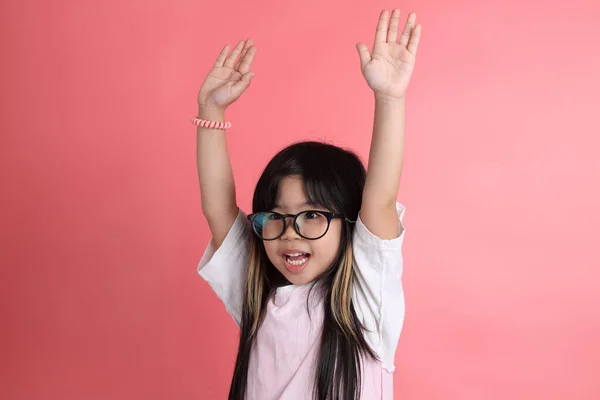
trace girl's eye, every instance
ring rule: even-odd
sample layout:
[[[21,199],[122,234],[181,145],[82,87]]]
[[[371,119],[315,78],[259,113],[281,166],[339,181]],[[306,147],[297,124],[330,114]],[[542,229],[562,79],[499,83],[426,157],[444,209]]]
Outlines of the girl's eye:
[[[305,216],[306,219],[313,219],[318,218],[318,214],[314,212],[308,212],[310,213],[306,213]]]

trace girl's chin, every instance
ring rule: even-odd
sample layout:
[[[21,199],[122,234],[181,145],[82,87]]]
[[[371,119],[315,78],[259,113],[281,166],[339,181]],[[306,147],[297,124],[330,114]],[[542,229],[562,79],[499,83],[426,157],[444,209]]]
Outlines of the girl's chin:
[[[309,279],[303,278],[296,276],[292,277],[287,277],[288,281],[294,285],[300,286],[305,285],[311,282],[312,282],[313,279]]]
[[[279,271],[285,278],[289,282],[294,285],[300,286],[307,284],[311,282],[315,279],[312,274],[308,273],[309,271],[306,270],[301,273],[290,273],[287,269],[283,268]]]

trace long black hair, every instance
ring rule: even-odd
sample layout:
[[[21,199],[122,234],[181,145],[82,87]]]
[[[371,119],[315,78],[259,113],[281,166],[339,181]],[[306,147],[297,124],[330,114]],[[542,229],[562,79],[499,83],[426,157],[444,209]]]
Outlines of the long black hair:
[[[362,356],[378,359],[364,338],[361,324],[355,312],[352,300],[353,273],[352,266],[352,239],[353,225],[345,221],[342,225],[341,243],[335,260],[329,268],[313,282],[311,289],[315,288],[323,295],[324,315],[323,328],[316,370],[313,397],[317,400],[359,400],[362,381]],[[353,152],[325,142],[307,141],[292,144],[276,154],[267,165],[257,183],[253,198],[252,212],[268,211],[274,207],[281,181],[288,176],[299,176],[303,179],[304,189],[309,202],[342,215],[355,222],[361,206],[366,173],[360,158]],[[244,400],[247,384],[248,369],[251,350],[265,313],[267,302],[278,286],[285,284],[286,280],[270,262],[262,242],[255,234],[253,236],[246,281],[239,346],[228,400]]]

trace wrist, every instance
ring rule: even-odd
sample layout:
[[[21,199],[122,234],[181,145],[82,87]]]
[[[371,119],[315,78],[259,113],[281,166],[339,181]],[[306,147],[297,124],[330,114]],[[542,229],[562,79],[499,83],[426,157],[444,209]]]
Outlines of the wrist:
[[[385,95],[377,94],[374,95],[376,103],[395,105],[403,105],[405,102],[405,96],[399,97],[393,97]]]
[[[198,112],[198,118],[211,121],[215,121],[220,122],[225,120],[225,110],[217,108],[206,106],[199,105]]]

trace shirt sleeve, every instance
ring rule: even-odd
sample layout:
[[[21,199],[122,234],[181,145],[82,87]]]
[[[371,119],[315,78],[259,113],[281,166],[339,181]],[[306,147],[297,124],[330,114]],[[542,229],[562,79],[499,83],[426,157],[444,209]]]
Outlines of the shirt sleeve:
[[[406,207],[396,201],[396,206],[399,236],[388,240],[384,240],[371,233],[362,222],[359,214],[353,235],[354,271],[353,302],[357,315],[365,329],[364,334],[367,342],[379,357],[384,368],[391,372],[395,370],[394,359],[397,346],[404,319],[405,309],[404,294],[401,280],[403,268],[402,246],[405,230],[402,221]]]
[[[215,251],[211,238],[198,265],[197,272],[211,287],[218,297],[223,303],[227,311],[233,318],[238,326],[241,326],[242,306],[242,297],[244,293],[244,283],[247,264],[250,252],[252,229],[245,213],[239,208],[238,215],[220,247]]]

